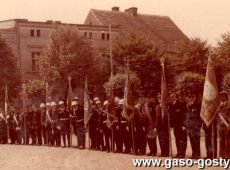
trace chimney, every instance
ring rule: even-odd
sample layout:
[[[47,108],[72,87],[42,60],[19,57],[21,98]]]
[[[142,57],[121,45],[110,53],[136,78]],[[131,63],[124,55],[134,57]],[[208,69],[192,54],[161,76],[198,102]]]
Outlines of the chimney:
[[[131,16],[137,16],[137,9],[139,8],[133,7],[130,8],[125,10],[125,12],[129,14]]]
[[[112,7],[112,11],[120,12],[119,11],[119,7],[115,6],[116,7]]]

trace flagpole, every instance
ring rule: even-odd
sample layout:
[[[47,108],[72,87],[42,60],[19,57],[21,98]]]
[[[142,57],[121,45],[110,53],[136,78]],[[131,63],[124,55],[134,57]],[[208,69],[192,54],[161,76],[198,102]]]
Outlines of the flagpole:
[[[111,74],[111,79],[113,76],[113,60],[112,47],[112,35],[111,24],[109,24],[109,33],[110,37],[109,46],[110,56],[110,60]]]
[[[7,122],[7,118],[8,106],[8,91],[7,84],[6,82],[5,93],[5,116],[6,120],[7,134],[7,144],[9,141],[9,127]]]
[[[170,116],[169,116],[168,108],[167,108],[168,107],[166,102],[166,109],[167,109],[167,117],[168,117],[168,132],[169,132],[169,151],[170,153],[169,153],[171,157],[174,155],[172,155],[172,142],[171,143]],[[162,57],[160,60],[161,63],[161,66],[162,66],[162,81],[164,81],[164,83],[166,83],[166,80],[165,80],[165,67],[164,66],[165,66],[165,58]],[[165,112],[163,107],[160,108],[162,109],[162,115]],[[162,92],[161,92],[161,99],[162,99],[162,92],[163,92],[163,87],[161,87]],[[165,89],[166,89],[166,84],[164,84],[165,85]],[[163,83],[161,82],[162,84],[161,84],[163,86]],[[166,90],[165,90],[166,93]],[[162,103],[162,100],[161,100]],[[167,94],[166,94],[167,95]]]
[[[112,27],[110,23],[109,25],[109,31],[110,39],[109,43],[110,59],[110,64],[111,74],[110,78],[112,81],[113,77],[113,60],[112,45]],[[111,149],[113,153],[114,151],[114,129],[112,125],[111,130]],[[109,94],[113,96],[113,91],[113,87],[111,87],[110,93],[112,93],[112,94]],[[114,99],[111,99],[110,104],[114,105],[113,104],[113,103],[111,103],[112,102],[113,102],[113,100]],[[110,95],[110,99],[111,97]]]
[[[70,147],[72,147],[72,134],[73,130],[72,129],[72,119],[70,116]],[[68,76],[68,85],[69,87],[67,88],[70,89],[71,85],[71,76]],[[68,101],[68,99],[71,98],[72,101],[72,96],[68,96],[67,103]],[[69,105],[70,107],[71,103],[71,100],[70,102],[69,100],[70,103],[67,105],[68,108],[68,106]],[[70,93],[69,90],[68,91],[68,93]],[[70,94],[69,94],[67,95],[72,95]],[[69,107],[68,110],[69,109],[70,109]]]
[[[45,105],[47,104],[48,100],[48,82],[45,82]],[[45,126],[46,132],[46,143],[48,147],[49,145],[48,136],[48,132],[46,127]],[[46,124],[47,122],[47,106],[45,108]]]

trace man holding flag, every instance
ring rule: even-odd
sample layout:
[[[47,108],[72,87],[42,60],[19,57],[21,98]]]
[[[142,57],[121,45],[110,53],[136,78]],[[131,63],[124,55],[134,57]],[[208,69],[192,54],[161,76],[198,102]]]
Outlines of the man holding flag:
[[[211,56],[210,58],[209,56],[208,61],[206,75],[204,87],[203,96],[202,102],[200,115],[203,120],[204,123],[206,128],[205,127],[206,133],[206,143],[207,153],[207,157],[216,157],[215,151],[216,153],[215,139],[215,125],[213,122],[216,117],[217,112],[219,109],[219,100],[218,89],[216,79],[215,72],[212,60]],[[212,142],[207,138],[208,136],[208,132],[211,127],[212,131]],[[210,155],[211,153],[212,155],[212,156]]]

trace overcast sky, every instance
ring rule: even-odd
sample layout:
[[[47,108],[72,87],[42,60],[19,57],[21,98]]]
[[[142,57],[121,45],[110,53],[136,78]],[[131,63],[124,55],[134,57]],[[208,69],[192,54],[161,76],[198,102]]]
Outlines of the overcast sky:
[[[59,20],[63,22],[83,24],[87,14],[91,8],[110,10],[114,6],[119,6],[122,11],[130,7],[138,7],[138,12],[140,13],[158,15],[164,15],[169,16],[188,37],[199,37],[209,41],[209,43],[215,44],[222,34],[230,31],[230,0],[1,0],[0,9],[0,20],[19,18],[24,18],[37,21],[55,20]]]

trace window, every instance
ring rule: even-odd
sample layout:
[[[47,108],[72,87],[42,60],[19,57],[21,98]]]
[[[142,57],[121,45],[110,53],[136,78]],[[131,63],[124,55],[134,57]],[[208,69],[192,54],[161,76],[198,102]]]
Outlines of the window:
[[[34,30],[30,30],[31,37],[34,37]]]
[[[110,38],[110,34],[108,32],[107,36],[107,40],[111,39]]]
[[[84,32],[84,38],[87,38],[87,32]]]
[[[89,39],[92,39],[93,37],[92,33],[90,31],[89,35]]]
[[[102,40],[106,39],[105,38],[105,34],[103,32],[102,34]]]
[[[37,30],[37,37],[40,37],[40,30]]]
[[[32,52],[32,71],[38,71],[39,69],[39,62],[40,52]]]

